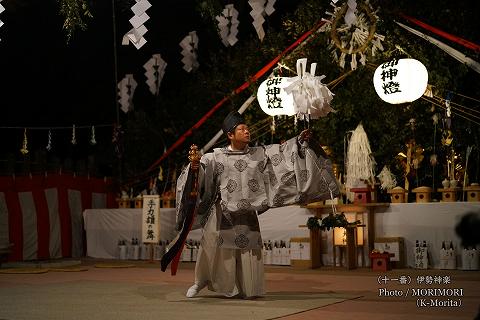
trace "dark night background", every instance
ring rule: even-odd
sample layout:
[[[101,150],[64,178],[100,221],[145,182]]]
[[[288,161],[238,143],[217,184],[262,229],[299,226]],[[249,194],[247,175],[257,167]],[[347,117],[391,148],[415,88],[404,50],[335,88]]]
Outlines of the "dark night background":
[[[0,28],[0,101],[3,114],[0,118],[0,174],[27,174],[60,169],[101,176],[108,175],[123,179],[138,176],[219,100],[241,84],[319,20],[330,7],[327,1],[277,1],[272,16],[266,17],[264,42],[260,43],[252,25],[247,1],[234,1],[236,9],[240,11],[239,42],[233,47],[225,48],[221,43],[208,12],[233,1],[201,1],[185,0],[151,1],[152,7],[147,10],[147,44],[138,51],[133,45],[121,46],[121,38],[131,27],[127,21],[134,15],[130,10],[135,1],[119,0],[115,2],[117,42],[117,80],[115,74],[111,1],[87,1],[93,19],[86,18],[87,31],[77,30],[68,44],[62,27],[64,19],[59,13],[59,1],[4,0],[2,4],[6,9],[0,16],[5,25]],[[478,44],[480,40],[478,16],[479,6],[476,1],[401,1],[397,2],[373,1],[373,7],[382,7],[378,14],[381,19],[377,32],[404,43],[410,54],[420,56],[429,69],[436,65],[438,74],[429,78],[443,90],[452,90],[480,99],[478,75],[424,40],[394,28],[393,19],[399,20],[398,13],[403,12],[448,32]],[[371,88],[365,89],[358,85],[371,78],[372,70],[367,70],[363,78],[358,71],[336,91],[337,114],[324,121],[319,121],[317,130],[332,147],[338,159],[342,157],[343,132],[354,129],[359,120],[368,118],[372,103],[381,105]],[[120,110],[119,121],[123,130],[121,162],[115,153],[112,141],[113,124],[117,122],[116,90],[115,81],[119,81],[128,73],[133,73],[138,85],[134,98],[135,111],[125,114]],[[405,134],[394,141],[390,136],[404,132],[393,127],[385,133],[385,117],[374,111],[371,121],[365,125],[367,132],[384,132],[386,137],[371,134],[372,150],[378,150],[378,164],[390,163],[404,142]],[[156,52],[168,63],[158,98],[151,95],[145,82],[143,64]],[[343,72],[329,60],[325,39],[321,37],[299,53],[309,57],[309,61],[323,63],[322,71],[330,82]],[[198,31],[200,69],[192,73],[185,72],[182,67],[179,42],[192,30]],[[228,111],[239,107],[251,91],[233,98],[197,133],[194,140],[201,144],[209,140],[218,129],[219,122]],[[25,157],[19,151],[22,145],[24,127],[71,127],[53,131],[53,151],[46,152],[48,130],[28,130],[29,154]],[[108,125],[96,128],[97,145],[89,146],[90,128],[76,129],[78,144],[73,147],[70,142],[73,123],[77,126]],[[460,119],[456,128],[466,136],[477,139],[479,124]],[[184,145],[163,164],[168,167],[182,162],[188,143]],[[463,47],[435,37],[478,61],[480,55]],[[458,147],[462,148],[477,141],[463,141],[459,132]],[[423,126],[430,142],[432,125],[428,123]],[[432,115],[418,115],[418,121],[428,121]],[[398,116],[402,121],[411,117],[413,111]],[[250,118],[255,120],[257,111],[251,111]],[[468,104],[478,109],[479,101]],[[295,24],[286,27],[285,20]],[[403,126],[400,122],[389,126]]]

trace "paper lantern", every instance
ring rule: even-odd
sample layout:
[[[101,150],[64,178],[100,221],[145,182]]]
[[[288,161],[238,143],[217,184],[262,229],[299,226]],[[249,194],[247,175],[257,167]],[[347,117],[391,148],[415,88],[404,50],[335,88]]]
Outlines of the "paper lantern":
[[[273,77],[262,82],[257,91],[257,99],[262,110],[269,115],[273,116],[280,115],[286,115],[291,116],[295,114],[293,96],[285,91],[285,88],[291,84],[290,78],[286,77]]]
[[[424,65],[420,62],[414,59],[394,59],[394,60],[381,64],[375,71],[373,79],[375,89],[380,98],[386,102],[393,104],[398,104],[411,102],[421,97],[427,88],[428,80],[428,72]]]

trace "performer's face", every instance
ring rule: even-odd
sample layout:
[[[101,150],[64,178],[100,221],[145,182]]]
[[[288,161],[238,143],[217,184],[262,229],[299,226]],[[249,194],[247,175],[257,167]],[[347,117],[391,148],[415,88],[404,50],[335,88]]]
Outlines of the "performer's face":
[[[235,129],[233,133],[229,133],[228,135],[231,141],[234,142],[238,142],[242,143],[247,144],[250,142],[250,133],[247,125],[245,124],[239,124]]]

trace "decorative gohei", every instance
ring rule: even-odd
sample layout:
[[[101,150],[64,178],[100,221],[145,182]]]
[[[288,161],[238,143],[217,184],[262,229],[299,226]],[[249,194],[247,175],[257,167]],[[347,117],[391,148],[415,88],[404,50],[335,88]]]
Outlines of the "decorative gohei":
[[[238,27],[239,23],[238,16],[238,11],[235,9],[233,4],[227,4],[221,14],[216,17],[218,24],[219,34],[223,44],[227,47],[229,46],[233,46],[238,40],[237,36],[238,32]]]
[[[146,0],[136,0],[136,2],[131,8],[134,15],[129,21],[133,28],[124,35],[122,42],[123,45],[127,45],[130,41],[138,50],[147,42],[144,36],[148,30],[144,24],[150,18],[145,11],[150,8],[151,4]]]
[[[152,95],[158,95],[159,88],[163,78],[167,64],[162,58],[160,54],[153,54],[151,58],[143,65],[145,72],[144,74],[147,78],[146,82]]]
[[[197,58],[197,53],[199,40],[196,31],[191,31],[179,44],[182,48],[181,53],[183,57],[181,61],[182,61],[184,65],[183,68],[185,71],[190,72],[196,70],[199,66]]]

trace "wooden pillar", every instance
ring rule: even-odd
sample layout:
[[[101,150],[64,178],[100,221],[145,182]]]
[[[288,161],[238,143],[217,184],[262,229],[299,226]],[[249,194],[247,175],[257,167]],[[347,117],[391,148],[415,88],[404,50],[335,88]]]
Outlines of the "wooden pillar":
[[[346,267],[348,270],[357,268],[357,262],[356,237],[356,228],[355,226],[353,227],[346,227]]]
[[[318,229],[310,229],[310,249],[311,265],[312,263],[311,268],[318,268],[322,266],[321,255],[321,231]]]

